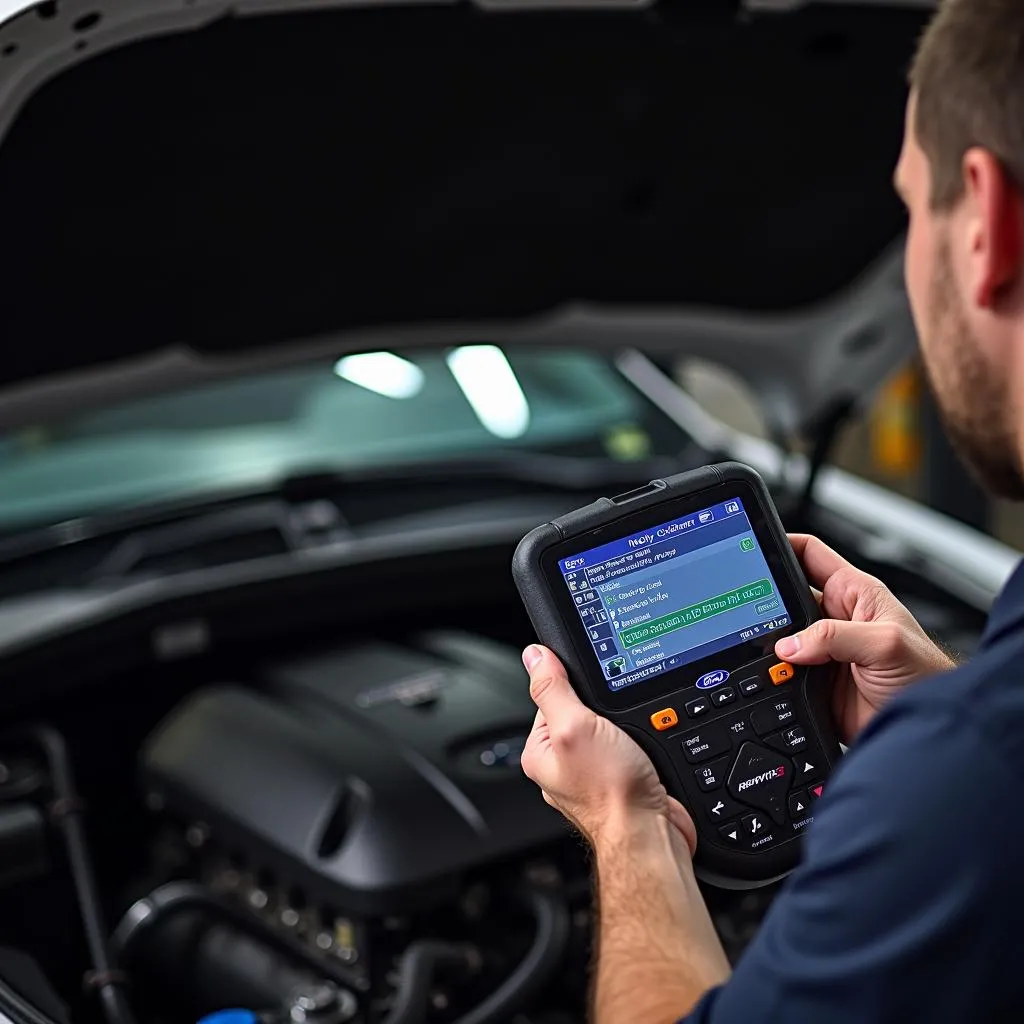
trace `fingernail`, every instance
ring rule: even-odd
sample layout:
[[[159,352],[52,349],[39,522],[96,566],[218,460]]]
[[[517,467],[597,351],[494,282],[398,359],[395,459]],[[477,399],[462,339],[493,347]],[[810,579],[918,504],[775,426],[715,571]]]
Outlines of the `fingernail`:
[[[539,662],[543,658],[543,653],[539,647],[535,645],[531,645],[524,650],[522,657],[523,663],[527,671],[531,671]]]
[[[792,636],[783,638],[776,643],[776,654],[784,658],[793,656],[799,651],[801,644],[799,636]]]

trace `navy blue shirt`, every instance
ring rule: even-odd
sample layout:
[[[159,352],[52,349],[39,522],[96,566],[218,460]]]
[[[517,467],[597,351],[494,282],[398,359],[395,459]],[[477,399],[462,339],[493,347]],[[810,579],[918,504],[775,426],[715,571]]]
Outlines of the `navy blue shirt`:
[[[883,1024],[1024,1021],[1024,568],[1019,566],[994,606],[979,652],[970,662],[949,673],[906,688],[864,730],[828,784],[807,835],[804,861],[787,881],[728,983],[707,993],[684,1024]]]

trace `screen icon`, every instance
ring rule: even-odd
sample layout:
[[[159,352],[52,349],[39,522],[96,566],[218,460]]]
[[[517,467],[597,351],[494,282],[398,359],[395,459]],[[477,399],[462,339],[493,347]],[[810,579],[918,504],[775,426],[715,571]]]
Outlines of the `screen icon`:
[[[700,523],[706,523],[710,522],[714,519],[714,515],[712,511],[708,510],[700,513],[698,517]]]
[[[748,552],[754,550],[755,544],[754,540],[750,537],[746,537],[741,540],[740,544],[741,550]]]
[[[740,510],[739,503],[735,501],[730,501],[725,504],[725,510],[727,514],[737,514]]]
[[[621,675],[625,667],[626,663],[624,658],[617,658],[605,663],[605,669],[607,678],[611,679]]]

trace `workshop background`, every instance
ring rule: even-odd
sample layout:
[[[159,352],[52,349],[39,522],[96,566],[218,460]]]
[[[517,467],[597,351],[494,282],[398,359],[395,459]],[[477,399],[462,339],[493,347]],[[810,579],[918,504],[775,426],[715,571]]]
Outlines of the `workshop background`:
[[[920,362],[915,359],[894,374],[877,396],[870,415],[844,427],[830,462],[987,532],[1002,541],[1024,551],[1024,521],[1018,504],[988,498],[963,468],[945,437]],[[678,381],[702,407],[732,427],[759,437],[766,436],[762,411],[748,386],[731,372],[704,362],[688,361],[679,368]]]

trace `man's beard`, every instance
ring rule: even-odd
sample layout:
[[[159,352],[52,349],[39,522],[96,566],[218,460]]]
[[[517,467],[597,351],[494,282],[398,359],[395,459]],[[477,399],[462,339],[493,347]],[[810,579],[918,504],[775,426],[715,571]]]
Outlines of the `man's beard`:
[[[950,441],[962,460],[981,485],[994,495],[1018,500],[1024,498],[1024,476],[1014,428],[1012,403],[1007,375],[998,373],[986,362],[981,348],[971,331],[956,287],[948,243],[941,241],[936,254],[936,264],[925,313],[926,318],[927,342],[922,345],[928,377]]]

